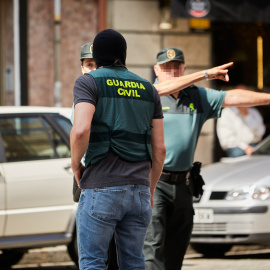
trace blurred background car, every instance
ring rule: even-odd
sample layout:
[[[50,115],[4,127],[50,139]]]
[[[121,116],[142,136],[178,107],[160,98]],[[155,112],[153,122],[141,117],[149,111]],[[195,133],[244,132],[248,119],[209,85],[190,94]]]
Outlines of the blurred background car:
[[[233,245],[254,244],[270,244],[270,136],[269,136],[257,146],[255,152],[250,156],[246,156],[235,158],[224,158],[219,162],[203,167],[201,173],[206,184],[204,187],[204,192],[203,196],[194,202],[195,215],[194,220],[194,224],[191,241],[191,245],[194,250],[209,257],[219,256],[230,250]]]
[[[75,229],[75,215],[77,206],[73,201],[72,191],[73,185],[73,176],[70,165],[71,161],[70,156],[69,135],[72,125],[70,121],[71,109],[65,108],[31,107],[0,107],[0,263],[1,267],[8,267],[18,262],[26,251],[31,248],[61,245],[67,245],[70,256],[77,264],[77,245]]]

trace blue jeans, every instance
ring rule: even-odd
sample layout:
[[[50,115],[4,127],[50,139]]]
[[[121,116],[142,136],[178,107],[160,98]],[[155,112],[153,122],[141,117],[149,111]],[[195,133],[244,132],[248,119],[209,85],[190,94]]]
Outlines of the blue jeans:
[[[107,258],[109,243],[115,231],[115,238],[117,245],[118,261],[120,270],[140,270],[145,269],[144,257],[142,251],[147,228],[150,222],[152,214],[152,210],[150,202],[150,191],[149,187],[140,185],[126,185],[113,187],[90,189],[83,189],[81,194],[77,212],[77,234],[78,240],[79,262],[80,270],[92,269],[97,270],[104,270]]]
[[[242,148],[236,147],[232,147],[234,148],[228,148],[226,151],[227,158],[228,157],[238,157],[246,155],[244,151],[245,150],[240,149]]]
[[[238,157],[246,155],[245,151],[242,149],[238,147],[231,147],[233,148],[228,148],[226,151],[227,158],[228,157]],[[250,146],[254,147],[258,144],[257,143],[254,143],[250,144]]]

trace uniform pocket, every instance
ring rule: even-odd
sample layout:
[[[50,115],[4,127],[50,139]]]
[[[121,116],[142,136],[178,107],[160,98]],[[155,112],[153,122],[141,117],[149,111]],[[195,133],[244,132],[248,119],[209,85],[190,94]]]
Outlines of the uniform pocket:
[[[93,193],[93,197],[91,209],[91,214],[92,216],[105,221],[114,217],[115,217],[122,203],[123,198],[125,193],[125,190],[120,190],[100,189],[94,189]]]
[[[143,192],[139,192],[141,203],[141,213],[140,218],[145,226],[147,227],[149,224],[151,220],[152,214],[152,210],[150,200],[151,195],[149,193]]]

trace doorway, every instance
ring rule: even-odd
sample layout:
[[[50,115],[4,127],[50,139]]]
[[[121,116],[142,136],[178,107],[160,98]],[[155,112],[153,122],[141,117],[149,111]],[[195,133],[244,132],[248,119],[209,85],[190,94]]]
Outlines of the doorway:
[[[212,22],[211,26],[212,36],[212,62],[214,66],[233,61],[234,63],[233,67],[229,69],[230,82],[228,83],[218,80],[213,81],[213,88],[222,90],[233,89],[239,84],[244,85],[249,89],[254,91],[270,93],[270,24],[254,23],[226,23]],[[270,106],[259,106],[257,107],[263,117],[266,128],[265,137],[270,134]],[[214,151],[214,160],[218,161],[224,154],[220,147],[220,146],[216,135]]]

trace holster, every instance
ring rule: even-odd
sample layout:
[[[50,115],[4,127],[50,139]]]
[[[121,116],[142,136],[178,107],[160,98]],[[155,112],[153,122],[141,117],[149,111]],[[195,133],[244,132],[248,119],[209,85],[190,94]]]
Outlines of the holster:
[[[205,183],[201,175],[200,176],[201,166],[201,162],[194,162],[191,167],[190,170],[189,175],[189,179],[191,191],[194,197],[199,198],[200,195],[203,195],[203,185],[205,185]]]

